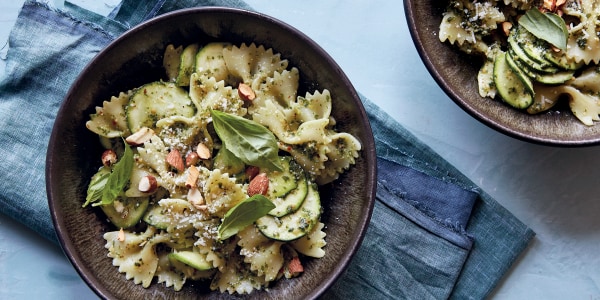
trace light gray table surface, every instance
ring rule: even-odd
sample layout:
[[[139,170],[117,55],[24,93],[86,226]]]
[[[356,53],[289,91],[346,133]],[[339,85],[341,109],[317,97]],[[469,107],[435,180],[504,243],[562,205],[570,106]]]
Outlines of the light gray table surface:
[[[493,293],[492,299],[600,299],[600,147],[556,148],[532,144],[508,137],[485,126],[464,112],[446,96],[433,80],[418,56],[409,34],[401,1],[331,0],[280,1],[246,0],[254,9],[280,19],[299,29],[320,44],[339,64],[358,90],[385,110],[394,118],[458,168],[537,233],[537,237]],[[95,295],[80,278],[60,249],[8,216],[0,214],[0,299],[95,299]],[[0,5],[0,59],[6,55],[6,40],[24,0],[1,0]],[[110,12],[116,1],[78,0],[74,2],[104,14]],[[60,6],[62,1],[54,0],[50,4]],[[4,69],[4,63],[0,60],[0,68]]]

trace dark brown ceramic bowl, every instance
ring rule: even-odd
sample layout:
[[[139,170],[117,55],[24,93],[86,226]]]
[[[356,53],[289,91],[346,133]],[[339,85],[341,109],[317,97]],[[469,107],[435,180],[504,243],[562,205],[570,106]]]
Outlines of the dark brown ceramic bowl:
[[[404,0],[404,6],[410,32],[417,50],[428,70],[436,81],[452,100],[473,117],[492,128],[510,136],[523,140],[540,144],[559,146],[586,146],[600,143],[600,124],[586,126],[573,116],[567,105],[559,106],[549,112],[533,115],[514,109],[499,101],[479,96],[476,75],[483,61],[464,55],[448,43],[440,43],[438,35],[440,23],[448,1],[422,0]]]
[[[300,70],[302,92],[329,88],[333,99],[333,112],[339,130],[352,133],[362,142],[363,148],[355,165],[335,182],[321,188],[324,211],[321,219],[326,225],[327,240],[326,257],[319,259],[307,259],[303,276],[290,280],[281,280],[265,291],[260,291],[239,298],[270,299],[304,299],[315,298],[329,288],[345,269],[361,242],[369,222],[374,202],[376,171],[374,140],[365,110],[355,90],[340,68],[327,53],[306,36],[288,25],[267,16],[242,10],[223,8],[199,8],[179,11],[157,17],[125,33],[95,57],[73,84],[60,109],[50,139],[47,158],[47,191],[51,212],[59,239],[67,256],[85,281],[101,298],[118,299],[189,299],[228,298],[233,296],[210,291],[205,284],[187,284],[179,293],[161,284],[154,283],[147,289],[128,280],[113,265],[104,246],[103,232],[114,230],[97,209],[82,208],[90,178],[97,170],[102,149],[97,137],[86,129],[85,124],[95,107],[111,96],[162,77],[162,54],[167,44],[205,43],[211,41],[226,41],[238,44],[254,42],[275,50]]]

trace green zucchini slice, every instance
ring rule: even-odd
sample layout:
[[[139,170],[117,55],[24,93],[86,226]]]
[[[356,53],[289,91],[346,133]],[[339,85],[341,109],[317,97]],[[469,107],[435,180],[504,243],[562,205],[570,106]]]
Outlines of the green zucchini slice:
[[[157,120],[172,116],[192,117],[195,113],[196,109],[186,91],[173,83],[159,81],[144,85],[137,89],[131,97],[126,108],[127,123],[130,130],[133,134],[143,127],[155,128]]]
[[[136,198],[126,197],[119,197],[110,204],[102,205],[100,207],[111,223],[117,227],[126,229],[134,226],[141,220],[149,205],[149,197],[143,197]]]
[[[191,74],[195,71],[195,65],[196,61],[195,59],[199,48],[198,44],[190,44],[184,48],[180,56],[180,61],[178,73],[175,83],[179,86],[190,86],[190,78]]]
[[[181,251],[168,254],[169,260],[175,260],[201,271],[205,271],[209,270],[213,268],[212,264],[206,260],[205,256],[199,253],[191,251]]]
[[[226,80],[228,76],[228,70],[223,55],[223,50],[231,45],[230,43],[213,42],[206,45],[201,49],[196,56],[195,71],[202,77],[214,77],[217,81]]]
[[[527,88],[525,83],[519,77],[509,66],[506,58],[507,54],[505,53],[501,53],[496,56],[494,64],[494,82],[500,96],[504,102],[518,109],[524,109],[530,106],[533,102],[533,96]]]
[[[314,226],[318,223],[321,212],[321,206],[319,192],[315,184],[309,184],[306,197],[303,202],[301,207],[293,213],[284,216],[279,218],[267,215],[258,219],[255,223],[260,232],[267,237],[275,240],[284,241],[291,241],[300,238],[310,232]]]

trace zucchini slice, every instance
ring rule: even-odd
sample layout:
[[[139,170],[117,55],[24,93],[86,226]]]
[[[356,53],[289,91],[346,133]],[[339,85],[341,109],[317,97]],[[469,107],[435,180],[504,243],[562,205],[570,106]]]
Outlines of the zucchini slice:
[[[149,205],[149,198],[147,197],[132,198],[128,197],[119,197],[114,200],[112,204],[102,205],[100,206],[105,215],[106,215],[112,224],[119,228],[129,228],[134,226],[141,220]]]
[[[506,53],[501,53],[496,56],[494,64],[494,82],[499,94],[504,102],[518,109],[524,109],[530,106],[533,102],[533,95],[528,90],[525,83],[515,73],[510,67],[507,62]]]
[[[168,254],[169,260],[175,260],[183,263],[198,270],[203,271],[209,270],[213,268],[212,264],[206,260],[205,256],[199,253],[191,251],[181,251]]]
[[[547,61],[538,59],[533,59],[532,56],[535,56],[533,50],[529,49],[530,53],[528,55],[523,47],[523,43],[518,42],[516,36],[519,34],[517,30],[516,34],[511,32],[507,40],[509,45],[509,51],[513,57],[514,61],[519,61],[526,65],[530,68],[539,72],[552,73],[560,70]]]
[[[159,81],[144,85],[137,89],[131,97],[126,108],[127,125],[133,134],[143,127],[155,128],[157,120],[172,116],[192,117],[195,113],[196,109],[191,100],[187,92],[173,83]]]
[[[275,217],[282,217],[288,214],[295,212],[304,202],[308,192],[308,181],[303,174],[302,178],[297,181],[297,187],[283,197],[279,197],[270,200],[277,206],[271,210],[268,214]]]
[[[513,60],[511,55],[507,53],[505,56],[506,57],[506,61],[508,65],[511,69],[523,83],[527,89],[531,94],[534,94],[534,91],[533,84],[530,78],[528,73],[523,70],[528,68],[526,67],[521,67],[518,63]]]
[[[278,197],[284,196],[297,187],[298,181],[301,178],[302,170],[296,162],[291,159],[291,156],[280,156],[279,158],[283,171],[273,171],[267,168],[260,168],[258,173],[266,173],[269,180],[269,186],[265,197],[266,197],[272,200]]]
[[[565,70],[576,70],[582,67],[584,65],[583,61],[578,63],[571,59],[566,56],[563,52],[557,53],[553,51],[547,51],[544,55],[545,59],[551,62],[552,63],[556,66]]]
[[[181,226],[183,227],[192,226],[192,224],[188,222],[188,224],[182,224],[180,219],[188,214],[193,210],[190,203],[186,200],[173,198],[166,198],[159,201],[158,204],[153,206],[144,214],[143,219],[146,223],[159,229],[167,229],[174,226]]]
[[[531,93],[534,93],[532,84],[530,85],[531,80],[546,84],[553,85],[561,84],[569,80],[574,76],[575,70],[558,70],[550,73],[537,70],[533,69],[528,65],[524,63],[514,56],[513,52],[509,51],[508,50],[506,58],[509,65],[521,79],[522,72],[530,78],[525,79],[524,82]]]
[[[199,44],[190,44],[184,48],[180,56],[180,61],[178,73],[175,83],[179,86],[190,86],[190,78],[191,74],[195,71],[195,58],[199,48]]]
[[[573,70],[564,70],[566,71],[561,71],[551,74],[537,74],[536,78],[534,76],[534,80],[538,81],[538,82],[550,85],[556,85],[564,83],[569,80],[573,78],[575,71]]]
[[[214,42],[206,45],[201,49],[196,56],[196,73],[202,77],[214,77],[217,81],[226,80],[228,76],[228,70],[223,55],[223,49],[224,49],[232,45],[229,43]]]
[[[319,220],[321,212],[321,204],[317,186],[311,183],[308,187],[308,192],[300,208],[293,213],[284,216],[280,218],[267,215],[258,219],[255,223],[260,232],[267,237],[275,240],[284,241],[291,241],[300,238],[310,232]]]

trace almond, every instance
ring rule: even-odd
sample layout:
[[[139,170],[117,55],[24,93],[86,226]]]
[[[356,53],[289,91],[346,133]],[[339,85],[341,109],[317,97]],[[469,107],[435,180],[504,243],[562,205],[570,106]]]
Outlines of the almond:
[[[117,240],[120,242],[124,242],[125,240],[125,233],[123,228],[120,228],[120,229],[117,236]]]
[[[267,173],[261,173],[257,175],[250,181],[250,182],[248,186],[247,192],[249,196],[252,196],[257,194],[266,195],[269,185],[269,180],[266,174]]]
[[[147,127],[143,127],[140,129],[135,133],[127,137],[125,140],[128,144],[133,146],[137,146],[141,145],[150,140],[153,135],[154,135],[154,131],[151,129]]]
[[[107,149],[102,153],[101,160],[104,166],[109,167],[115,163],[117,162],[117,155],[115,151],[111,149]]]
[[[190,166],[188,170],[188,174],[185,185],[189,188],[194,187],[196,186],[196,182],[199,176],[199,171],[194,165]]]
[[[250,182],[259,172],[259,168],[255,166],[250,166],[246,168],[245,173],[245,174]]]
[[[200,159],[210,159],[211,157],[211,153],[209,148],[203,143],[199,143],[197,147],[196,152],[198,155]]]
[[[186,155],[185,164],[188,167],[195,165],[199,162],[200,158],[197,152],[190,152]]]
[[[155,177],[151,175],[147,175],[147,176],[142,177],[138,185],[138,190],[144,193],[151,193],[155,192],[158,187],[158,185],[157,181]]]
[[[195,187],[193,187],[188,191],[187,198],[189,203],[196,208],[200,210],[204,210],[208,207],[205,204],[205,203],[204,199],[199,189]]]
[[[240,83],[238,86],[238,94],[241,99],[245,101],[251,101],[255,99],[256,95],[252,88],[248,85],[243,83]]]
[[[166,158],[167,163],[173,168],[177,170],[179,172],[183,172],[184,170],[184,163],[182,157],[178,149],[174,149],[170,151]]]
[[[501,24],[502,28],[502,29],[505,35],[508,36],[512,27],[513,26],[511,22],[504,22]]]
[[[298,256],[294,256],[290,261],[288,265],[288,268],[291,273],[300,273],[304,271],[304,269]]]
[[[542,9],[544,9],[548,11],[553,11],[555,9],[556,5],[556,0],[543,0]]]

